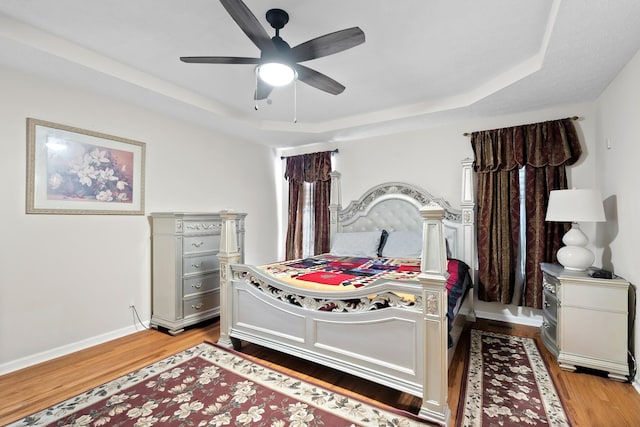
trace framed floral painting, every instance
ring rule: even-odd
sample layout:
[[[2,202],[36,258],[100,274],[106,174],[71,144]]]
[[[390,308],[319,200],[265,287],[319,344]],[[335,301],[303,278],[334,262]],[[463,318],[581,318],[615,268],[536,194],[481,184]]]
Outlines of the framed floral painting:
[[[144,215],[144,186],[145,144],[140,142],[35,119],[27,118],[27,213],[42,214],[109,214]]]

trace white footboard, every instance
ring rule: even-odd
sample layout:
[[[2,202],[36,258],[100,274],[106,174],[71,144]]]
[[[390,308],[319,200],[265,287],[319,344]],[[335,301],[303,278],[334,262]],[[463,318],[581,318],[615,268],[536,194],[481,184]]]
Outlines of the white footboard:
[[[278,350],[364,378],[423,398],[419,416],[446,426],[450,413],[447,403],[448,376],[447,363],[448,332],[446,314],[446,253],[443,220],[444,210],[435,203],[419,210],[424,222],[423,255],[419,283],[388,282],[345,292],[324,292],[301,289],[277,282],[254,267],[234,264],[238,261],[234,213],[226,211],[221,215],[223,222],[220,253],[221,283],[220,345],[231,346],[233,341],[244,340]],[[318,310],[328,302],[340,305],[342,301],[357,299],[366,305],[372,295],[382,298],[400,293],[413,294],[414,302],[409,304],[398,298],[386,298],[392,301],[389,307],[376,310],[354,309],[339,312]],[[292,295],[299,305],[289,303]]]
[[[390,307],[373,311],[331,312],[302,307],[285,302],[262,290],[250,281],[267,280],[249,266],[232,266],[233,279],[231,283],[231,336],[290,354],[352,374],[417,396],[422,397],[423,359],[423,343],[424,325],[422,313],[419,309]]]

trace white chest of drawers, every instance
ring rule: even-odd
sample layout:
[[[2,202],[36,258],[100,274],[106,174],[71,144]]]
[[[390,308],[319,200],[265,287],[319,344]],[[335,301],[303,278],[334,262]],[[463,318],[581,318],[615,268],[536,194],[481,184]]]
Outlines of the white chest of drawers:
[[[219,213],[185,213],[164,212],[151,214],[152,224],[152,307],[151,326],[166,328],[171,335],[182,332],[185,327],[218,316],[220,312],[220,276],[218,254],[220,242],[221,222]],[[239,214],[237,227],[238,233],[238,243],[242,262],[244,258],[244,219],[247,214]]]
[[[565,270],[559,265],[542,263],[541,267],[543,274],[543,322],[541,333],[544,344],[557,358],[560,367],[566,370],[574,370],[579,366],[608,372],[609,378],[626,381],[629,374],[628,353],[628,301],[629,283],[618,277],[611,279],[594,278],[583,272]]]

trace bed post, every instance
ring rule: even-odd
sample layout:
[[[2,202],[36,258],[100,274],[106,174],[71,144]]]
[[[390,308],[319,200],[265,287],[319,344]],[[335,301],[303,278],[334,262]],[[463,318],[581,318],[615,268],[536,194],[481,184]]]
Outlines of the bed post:
[[[331,184],[330,201],[329,207],[330,215],[330,242],[333,242],[333,238],[336,232],[341,231],[338,228],[338,213],[341,209],[341,181],[340,183],[341,174],[335,170],[330,173],[331,180]]]
[[[432,202],[419,210],[424,219],[423,232],[423,254],[419,279],[422,285],[422,291],[424,330],[423,391],[423,400],[419,415],[427,419],[432,420],[446,426],[450,417],[450,410],[447,403],[448,395],[448,335],[446,315],[447,310],[446,281],[448,276],[447,267],[446,248],[443,219],[445,211],[438,203]]]
[[[477,284],[477,265],[476,242],[475,207],[475,190],[473,168],[473,159],[467,158],[462,161],[462,180],[461,203],[464,247],[462,249],[463,258],[469,266],[472,283]],[[474,292],[472,290],[468,295],[470,302],[470,308],[471,312],[466,315],[468,320],[475,322],[476,319],[474,306],[475,298]]]
[[[240,255],[238,248],[236,223],[239,216],[237,212],[230,210],[222,210],[220,214],[222,224],[221,229],[220,249],[218,255],[220,266],[220,336],[217,344],[227,347],[232,347],[232,343],[230,335],[232,308],[232,299],[230,294],[231,280],[232,280],[230,264],[240,263]]]

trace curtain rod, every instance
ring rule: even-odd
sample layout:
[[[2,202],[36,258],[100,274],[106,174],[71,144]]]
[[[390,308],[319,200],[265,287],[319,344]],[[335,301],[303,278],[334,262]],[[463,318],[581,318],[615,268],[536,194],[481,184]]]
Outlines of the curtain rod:
[[[574,121],[579,119],[579,116],[571,116],[573,117],[569,117],[568,119],[573,120],[574,120]],[[463,133],[463,136],[470,136],[473,134],[470,132],[467,132]]]
[[[339,149],[335,149],[331,151],[330,151],[332,155],[335,154],[339,153]],[[283,160],[289,157],[295,157],[293,156],[280,156],[281,160]]]

